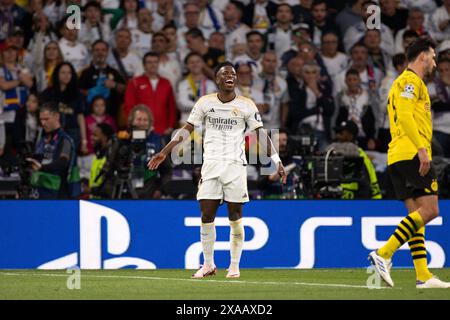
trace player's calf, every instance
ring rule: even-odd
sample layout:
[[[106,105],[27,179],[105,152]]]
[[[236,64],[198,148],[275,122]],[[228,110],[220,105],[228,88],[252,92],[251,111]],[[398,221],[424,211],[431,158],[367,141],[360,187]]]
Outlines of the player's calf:
[[[245,233],[242,221],[241,219],[234,221],[230,221],[230,256],[231,260],[229,269],[228,270],[227,278],[234,277],[239,277],[240,275],[239,269],[239,265],[242,253],[243,245],[245,237]]]

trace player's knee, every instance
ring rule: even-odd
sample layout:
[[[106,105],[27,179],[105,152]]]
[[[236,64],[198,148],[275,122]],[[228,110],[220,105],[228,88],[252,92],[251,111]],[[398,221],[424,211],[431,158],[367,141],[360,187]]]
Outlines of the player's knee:
[[[423,210],[426,216],[426,220],[428,220],[424,222],[428,222],[439,216],[439,208],[437,203],[435,204],[431,204],[424,207]]]
[[[438,204],[434,204],[431,208],[431,214],[430,214],[432,219],[433,219],[439,216],[439,208]]]
[[[242,218],[242,210],[239,208],[229,208],[228,212],[228,216],[230,221],[234,221],[238,220]]]
[[[242,218],[242,214],[239,212],[232,212],[234,213],[229,213],[229,220],[232,221],[236,221]]]
[[[201,217],[202,224],[203,223],[210,223],[214,222],[215,218],[215,216],[214,215],[202,212]]]

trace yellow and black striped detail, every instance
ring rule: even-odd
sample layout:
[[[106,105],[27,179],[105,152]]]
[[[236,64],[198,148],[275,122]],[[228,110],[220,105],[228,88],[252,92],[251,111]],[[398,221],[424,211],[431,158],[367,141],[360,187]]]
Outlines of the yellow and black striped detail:
[[[400,223],[394,233],[394,235],[398,241],[402,244],[403,244],[407,241],[415,236],[417,231],[417,227],[414,221],[411,217],[407,216]]]
[[[422,259],[426,259],[427,257],[425,244],[424,235],[419,233],[416,233],[408,242],[412,256],[413,260]]]

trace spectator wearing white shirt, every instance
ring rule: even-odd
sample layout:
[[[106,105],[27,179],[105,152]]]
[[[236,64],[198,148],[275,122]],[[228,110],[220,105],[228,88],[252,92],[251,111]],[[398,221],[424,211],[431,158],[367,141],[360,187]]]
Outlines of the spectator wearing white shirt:
[[[236,65],[237,83],[236,90],[236,94],[240,95],[253,100],[256,105],[259,109],[264,108],[263,103],[264,105],[264,97],[262,91],[258,87],[254,85],[252,65],[247,63],[241,63]]]
[[[224,24],[224,20],[222,12],[213,5],[209,3],[209,0],[199,0],[196,1],[198,5],[200,10],[199,25],[200,28],[204,34],[205,38],[209,38],[214,31],[218,31],[222,30]]]
[[[385,76],[389,70],[393,69],[391,56],[383,49],[381,47],[381,35],[379,30],[375,29],[367,30],[367,31],[363,41],[368,50],[369,58],[371,64],[376,67],[382,71]]]
[[[119,71],[119,72],[124,79],[129,79],[141,75],[144,71],[142,61],[136,53],[130,51],[130,48],[132,41],[131,31],[128,29],[118,29],[115,33],[115,46],[110,52],[108,57],[107,62],[111,67]]]
[[[403,45],[403,36],[407,30],[411,30],[415,32],[420,36],[427,34],[427,29],[425,25],[425,17],[423,11],[422,13],[422,8],[415,7],[411,8],[408,14],[407,24],[406,28],[402,29],[398,31],[395,37],[395,53],[404,53],[405,51]]]
[[[302,83],[304,94],[304,99],[301,104],[302,116],[297,127],[311,129],[318,141],[318,146],[319,150],[323,150],[330,140],[331,136],[331,121],[334,110],[334,105],[331,93],[331,88],[328,83],[323,83],[320,79],[320,68],[315,61],[311,61],[304,64],[301,71]]]
[[[151,42],[153,33],[152,28],[152,20],[153,20],[151,12],[146,8],[140,8],[138,12],[138,28],[131,30],[132,40],[131,49],[136,52],[141,59],[144,55],[151,50]]]
[[[433,138],[435,138],[442,148],[446,158],[450,158],[450,59],[446,57],[439,58],[437,66],[438,74],[434,80],[430,83],[428,87],[431,100],[431,105],[433,112]]]
[[[89,53],[87,47],[82,43],[78,41],[78,31],[76,28],[72,29],[69,29],[66,23],[68,19],[68,16],[61,21],[60,28],[60,32],[63,36],[59,42],[59,46],[63,55],[65,61],[70,61],[78,74],[83,68],[89,64]]]
[[[274,25],[270,28],[268,30],[266,35],[267,39],[267,46],[266,50],[275,51],[278,59],[281,59],[282,55],[291,48],[292,44],[291,36],[292,28],[293,14],[292,7],[287,4],[283,3],[278,6],[276,16],[276,21]]]
[[[246,34],[250,31],[249,27],[241,22],[243,15],[244,6],[238,1],[231,0],[224,9],[223,14],[225,24],[223,28],[225,32],[225,51],[227,60],[233,60],[235,57],[244,53],[246,49]]]
[[[311,12],[313,20],[311,32],[312,38],[311,40],[318,49],[322,48],[321,47],[321,42],[323,34],[328,31],[332,31],[337,32],[337,25],[330,19],[328,11],[328,5],[326,0],[314,0],[311,7]]]
[[[59,40],[50,23],[47,16],[44,13],[34,14],[33,21],[33,27],[32,27],[34,34],[29,42],[27,51],[30,52],[33,59],[33,73],[38,66],[42,63],[44,54],[44,47],[52,41],[58,42]]]
[[[303,59],[305,63],[315,63],[319,66],[320,70],[320,81],[323,85],[332,88],[332,80],[329,75],[322,59],[320,55],[312,42],[302,42],[299,46],[298,54],[296,55]]]
[[[197,100],[204,95],[212,93],[216,91],[216,85],[204,75],[203,71],[204,63],[202,56],[198,53],[190,52],[185,59],[185,65],[188,71],[187,77],[180,81],[178,85],[177,96],[177,105],[180,112],[180,126],[185,124],[194,105]]]
[[[169,55],[170,59],[174,59],[178,61],[181,66],[181,62],[182,62],[180,53],[178,50],[178,42],[177,29],[174,23],[171,23],[163,27],[162,31],[165,35],[168,40],[167,54]]]
[[[235,57],[232,64],[240,64],[244,63],[246,64],[250,64],[254,76],[256,76],[262,71],[261,62],[263,54],[264,44],[264,36],[258,31],[253,30],[247,33],[246,36],[247,41],[246,48],[246,52],[243,54]]]
[[[338,93],[347,89],[345,80],[346,76],[346,71],[350,69],[354,69],[359,72],[360,79],[362,88],[367,90],[371,89],[373,90],[379,86],[383,77],[382,71],[375,67],[370,64],[369,61],[368,50],[365,45],[361,43],[357,43],[351,50],[351,58],[348,69],[337,74],[333,80],[333,96],[336,96]]]
[[[65,16],[66,12],[66,6],[63,1],[59,0],[46,0],[45,3],[43,10],[44,13],[48,18],[53,27],[56,27],[61,20]]]
[[[155,33],[162,30],[164,26],[172,22],[175,16],[175,9],[173,0],[157,0],[153,3],[156,3],[156,8],[154,4],[151,10],[153,15],[153,19],[152,28]]]
[[[430,17],[431,29],[431,34],[434,39],[439,42],[446,40],[450,40],[450,0],[443,0],[443,5],[438,8]]]
[[[204,35],[206,30],[201,30],[199,23],[200,11],[198,4],[195,2],[186,2],[183,7],[183,12],[184,22],[177,30],[178,52],[179,50],[181,60],[183,61],[189,52],[186,41],[186,33],[191,29],[196,28],[200,29]]]
[[[320,55],[327,70],[329,75],[332,79],[339,73],[343,71],[347,67],[348,63],[348,57],[343,53],[338,51],[338,46],[339,42],[338,35],[332,31],[328,31],[322,35],[322,44],[320,52]]]
[[[337,111],[337,116],[335,121],[335,125],[349,120],[354,122],[358,127],[359,130],[357,139],[359,143],[358,144],[364,149],[374,150],[376,147],[375,139],[377,134],[379,115],[377,95],[375,95],[373,90],[368,90],[362,87],[359,73],[356,69],[351,69],[346,72],[345,77],[346,88],[338,94],[336,99]]]
[[[51,81],[53,72],[59,63],[63,62],[63,56],[57,41],[51,41],[46,44],[43,50],[43,55],[41,60],[37,60],[35,61],[33,73],[36,81],[36,89],[39,94],[46,89],[49,85]]]
[[[274,1],[262,0],[256,0],[254,1],[249,1],[245,8],[244,20],[253,30],[265,33],[268,28],[272,25],[272,20],[274,20],[277,5]]]
[[[152,38],[152,51],[156,52],[159,56],[159,67],[158,72],[160,76],[165,78],[169,80],[173,89],[177,88],[177,87],[182,75],[182,68],[179,62],[176,58],[170,56],[167,51],[168,49],[169,41],[165,35],[162,31],[155,33]]]
[[[117,25],[117,29],[119,29],[126,28],[131,30],[133,29],[137,29],[138,25],[138,20],[137,13],[139,9],[139,5],[138,0],[121,0],[119,8],[123,11],[123,15]]]
[[[272,51],[264,52],[262,63],[262,72],[256,80],[255,78],[255,86],[264,93],[264,108],[259,108],[265,128],[272,129],[278,129],[284,125],[280,120],[286,118],[285,114],[287,114],[288,110],[289,95],[286,80],[277,74],[279,63],[276,53]]]
[[[302,44],[307,42],[312,44],[312,40],[310,26],[304,23],[300,23],[292,26],[291,35],[291,48],[287,51],[282,54],[281,59],[281,69],[280,74],[284,77],[287,73],[287,66],[289,61],[294,57],[299,54]]]
[[[102,8],[98,1],[91,0],[83,8],[84,12],[85,20],[82,24],[79,34],[79,41],[83,43],[86,47],[90,48],[93,43],[97,40],[103,40],[109,42],[111,36],[111,32],[110,28],[108,24],[103,22],[102,12]]]
[[[343,43],[346,51],[349,52],[352,47],[359,41],[363,38],[368,28],[367,28],[366,24],[370,14],[367,10],[369,6],[373,5],[377,5],[377,3],[373,1],[365,1],[362,6],[362,10],[361,13],[363,20],[359,23],[355,25],[348,28],[344,35]],[[389,27],[384,24],[380,22],[380,29],[382,40],[381,46],[388,54],[393,55],[394,53],[394,39],[393,34]]]

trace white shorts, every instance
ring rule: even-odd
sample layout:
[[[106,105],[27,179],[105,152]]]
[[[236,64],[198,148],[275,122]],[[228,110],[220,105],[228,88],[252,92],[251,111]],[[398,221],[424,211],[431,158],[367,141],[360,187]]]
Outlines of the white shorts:
[[[202,177],[199,183],[197,196],[197,200],[207,199],[210,200],[222,200],[235,203],[243,203],[249,201],[247,186],[247,176],[246,165],[235,163],[228,163],[220,161],[208,161],[203,164],[201,171]]]

